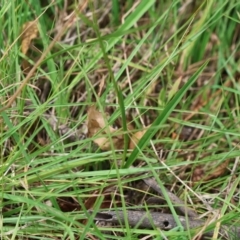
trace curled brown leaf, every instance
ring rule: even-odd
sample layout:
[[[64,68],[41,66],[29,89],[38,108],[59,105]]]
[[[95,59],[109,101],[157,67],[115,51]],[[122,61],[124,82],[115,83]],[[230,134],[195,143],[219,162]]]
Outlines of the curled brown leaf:
[[[142,138],[146,131],[146,128],[145,130],[134,132],[136,133],[132,134],[131,139],[129,145],[129,149],[134,149],[135,147],[138,143],[141,138]]]
[[[38,34],[38,29],[37,22],[35,21],[31,21],[26,23],[23,25],[23,28],[21,36],[21,50],[24,55],[26,55],[29,49],[31,42],[33,39],[37,38]]]
[[[27,56],[32,40],[36,38],[38,34],[38,27],[36,21],[31,21],[29,22],[28,22],[23,25],[23,29],[21,35],[21,50],[23,54]],[[27,68],[28,70],[30,66],[28,61],[25,59],[24,58],[21,64],[22,68],[23,69],[26,74],[27,72]]]
[[[88,136],[90,137],[94,137],[93,141],[96,144],[103,150],[109,150],[113,147],[118,150],[123,149],[124,149],[124,139],[123,132],[121,129],[117,130],[112,127],[108,124],[107,120],[102,113],[96,110],[95,106],[91,106],[93,107],[90,107],[87,114],[88,118],[87,120],[88,132]],[[141,130],[143,131],[138,131],[132,134],[129,133],[130,139],[129,146],[128,144],[128,149],[134,149],[137,144],[144,134],[145,134],[146,130]]]
[[[113,128],[114,127],[109,126],[107,122],[104,118],[103,114],[96,110],[95,106],[93,106],[89,108],[88,113],[88,119],[87,123],[88,129],[88,136],[91,137],[95,137],[93,141],[103,150],[110,150],[112,145],[116,149],[122,149],[123,147],[124,140],[123,139],[123,135],[121,134],[117,134],[118,131]],[[111,133],[111,138],[109,138],[109,137]]]

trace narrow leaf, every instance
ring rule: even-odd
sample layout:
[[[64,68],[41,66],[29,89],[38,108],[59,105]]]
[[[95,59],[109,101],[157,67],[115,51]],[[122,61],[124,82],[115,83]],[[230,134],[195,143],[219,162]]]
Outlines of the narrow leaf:
[[[205,62],[199,69],[187,82],[176,94],[167,104],[163,111],[162,112],[153,123],[151,127],[149,128],[141,139],[138,144],[138,146],[136,146],[126,162],[125,167],[127,168],[131,166],[138,156],[139,152],[146,146],[159,129],[158,125],[159,126],[161,126],[167,119],[171,113],[177,105],[181,100],[184,95],[196,80],[206,66],[208,62]]]

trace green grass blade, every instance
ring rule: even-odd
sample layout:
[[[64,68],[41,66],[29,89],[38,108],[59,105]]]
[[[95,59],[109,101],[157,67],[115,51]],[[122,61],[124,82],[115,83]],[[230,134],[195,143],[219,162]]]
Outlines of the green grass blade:
[[[114,37],[110,38],[107,42],[106,52],[112,49],[122,38],[126,31],[133,27],[136,22],[152,7],[155,2],[154,0],[151,0],[146,2],[145,1],[141,2],[131,14],[127,17],[125,21],[118,29],[114,34]],[[72,83],[68,88],[68,89],[69,94],[81,78],[86,73],[95,66],[98,61],[103,57],[104,53],[100,51],[87,66],[83,68],[81,72],[76,76]]]
[[[138,156],[138,155],[142,149],[146,146],[159,129],[158,126],[161,126],[167,119],[178,103],[179,103],[186,92],[196,80],[206,66],[208,62],[205,62],[198,70],[188,81],[179,91],[167,105],[159,116],[153,123],[149,129],[147,131],[139,142],[138,146],[136,146],[131,154],[128,159],[125,165],[126,168],[131,166]]]

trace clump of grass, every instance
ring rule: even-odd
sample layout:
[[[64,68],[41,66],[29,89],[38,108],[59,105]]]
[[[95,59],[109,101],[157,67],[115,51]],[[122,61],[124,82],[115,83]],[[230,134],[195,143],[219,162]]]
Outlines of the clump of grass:
[[[147,203],[148,199],[158,194],[146,188],[141,180],[147,173],[155,179],[163,189],[168,188],[199,214],[213,222],[206,228],[217,238],[221,223],[230,226],[237,224],[239,212],[238,178],[239,135],[238,131],[239,107],[238,79],[239,75],[239,16],[240,4],[236,1],[227,2],[203,1],[177,1],[173,3],[162,1],[135,2],[131,1],[86,1],[81,5],[66,1],[46,3],[33,1],[23,2],[18,0],[2,3],[0,11],[2,26],[0,65],[0,107],[6,106],[8,100],[19,88],[26,76],[21,67],[23,59],[27,60],[31,70],[67,20],[71,19],[61,37],[53,46],[10,107],[1,112],[0,124],[1,180],[1,239],[111,239],[122,237],[133,239],[143,237],[168,239],[192,239],[200,230],[183,230],[180,223],[178,229],[167,232],[156,229],[148,230],[131,227],[126,219],[124,226],[99,226],[87,210],[98,212],[104,209],[134,209],[157,210]],[[97,136],[88,137],[86,126],[88,107],[94,105],[106,116],[106,124],[123,131],[125,144],[121,150],[114,149],[112,143],[110,149],[103,151],[93,142]],[[39,37],[31,42],[29,56],[21,54],[21,31],[23,24],[38,18]],[[129,131],[138,132],[147,126],[148,130],[133,150],[128,150]],[[178,219],[174,205],[168,198],[165,207],[156,207],[171,213]],[[112,135],[107,133],[107,138],[112,142]]]

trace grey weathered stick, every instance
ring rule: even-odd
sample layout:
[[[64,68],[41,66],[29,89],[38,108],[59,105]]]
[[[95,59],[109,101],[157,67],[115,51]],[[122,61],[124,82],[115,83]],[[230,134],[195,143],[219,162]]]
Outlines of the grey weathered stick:
[[[169,198],[174,205],[175,208],[179,209],[183,215],[187,214],[190,218],[198,218],[198,214],[193,210],[187,207],[185,203],[175,195],[171,192],[169,190],[165,189],[169,197]],[[143,180],[146,184],[157,192],[162,196],[164,197],[163,193],[157,182],[152,178],[145,178],[147,179],[143,179]]]
[[[128,222],[130,226],[136,226],[136,225],[142,228],[146,228],[150,229],[156,227],[160,228],[162,230],[169,230],[174,228],[178,226],[171,214],[165,214],[157,212],[135,211],[126,211]],[[95,219],[96,220],[104,221],[109,222],[116,223],[120,223],[124,224],[124,213],[121,211],[111,211],[107,212],[100,212],[96,214]],[[204,223],[202,220],[198,220],[189,218],[188,220],[184,217],[179,215],[179,219],[181,223],[185,230],[189,229],[190,228],[195,228],[200,227],[204,225]]]
[[[151,229],[155,227],[159,228],[166,231],[170,230],[178,226],[171,214],[166,214],[157,212],[135,211],[127,211],[126,213],[128,222],[131,227],[135,227]],[[107,212],[100,212],[95,215],[94,219],[96,220],[114,223],[119,224],[124,224],[124,211],[109,211]],[[198,220],[191,218],[186,219],[184,216],[178,216],[179,219],[185,231],[193,228],[197,228],[204,227],[205,223],[203,220]],[[234,239],[240,239],[240,227],[230,226],[223,225],[220,230],[220,234],[226,238],[223,239],[230,239],[230,237],[237,237]],[[202,234],[206,237],[212,237],[214,231],[212,231]]]

